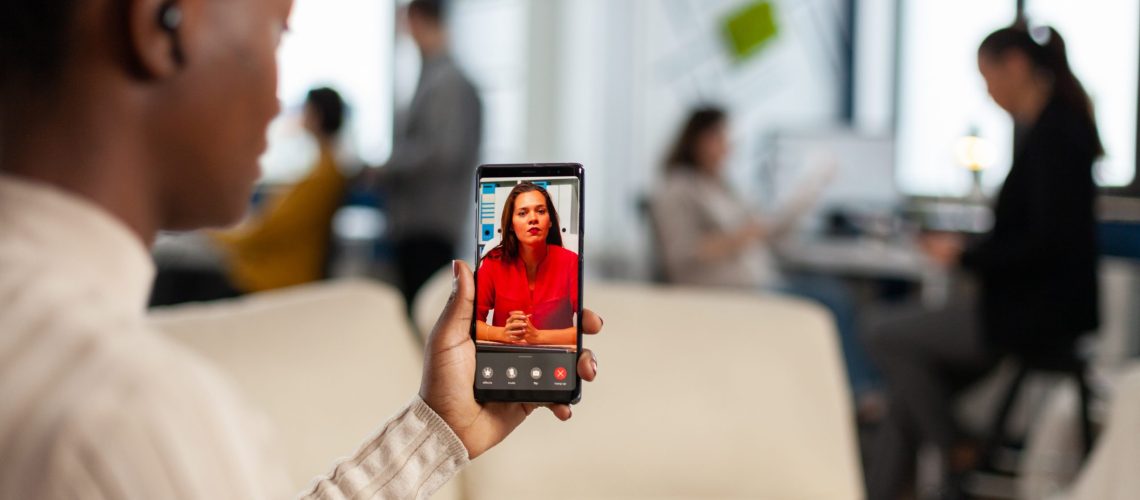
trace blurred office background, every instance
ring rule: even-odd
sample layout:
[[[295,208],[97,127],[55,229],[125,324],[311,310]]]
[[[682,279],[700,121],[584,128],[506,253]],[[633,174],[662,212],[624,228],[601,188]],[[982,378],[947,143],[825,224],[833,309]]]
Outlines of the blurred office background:
[[[449,19],[453,56],[478,87],[485,107],[482,159],[485,163],[576,161],[587,166],[591,236],[586,244],[594,272],[606,278],[641,279],[648,275],[642,257],[649,251],[636,204],[659,176],[664,155],[687,112],[698,104],[715,103],[730,111],[733,150],[728,174],[741,192],[748,193],[759,208],[776,207],[802,171],[826,160],[839,162],[841,178],[823,198],[818,211],[901,207],[916,199],[965,199],[972,193],[972,178],[958,151],[965,136],[979,136],[982,192],[992,196],[1002,183],[1012,158],[1013,122],[990,100],[976,66],[976,46],[987,33],[1012,22],[1019,8],[1034,23],[1054,26],[1067,38],[1072,65],[1093,98],[1107,152],[1096,168],[1097,182],[1109,192],[1128,192],[1135,180],[1139,9],[1129,1],[1104,1],[1089,5],[1053,0],[953,2],[903,2],[888,0],[769,2],[656,0],[642,2],[486,0],[453,0]],[[299,177],[317,154],[298,124],[298,111],[309,88],[324,84],[340,90],[352,109],[345,148],[368,164],[380,166],[391,152],[394,117],[412,98],[420,61],[412,41],[397,35],[396,1],[344,0],[329,4],[299,0],[281,52],[281,97],[288,111],[272,128],[273,144],[264,161],[264,183],[284,183]]]
[[[821,168],[835,174],[792,232],[772,247],[778,267],[844,281],[866,318],[884,306],[909,301],[936,305],[948,297],[951,277],[928,261],[916,244],[921,231],[985,234],[992,224],[991,204],[1012,164],[1015,136],[1013,122],[990,98],[977,66],[978,43],[1020,16],[1063,33],[1072,66],[1094,104],[1106,153],[1095,165],[1101,240],[1101,329],[1091,333],[1082,354],[1096,368],[1089,377],[1098,397],[1093,419],[1106,430],[1115,388],[1140,350],[1140,181],[1136,180],[1140,106],[1140,4],[1132,0],[451,0],[447,20],[451,54],[476,87],[483,105],[481,163],[578,162],[586,166],[585,255],[588,305],[613,316],[632,318],[626,325],[608,322],[605,338],[654,333],[639,330],[636,319],[673,300],[661,294],[660,257],[647,202],[664,174],[664,159],[690,110],[710,103],[727,110],[731,148],[724,175],[735,192],[759,212],[775,213]],[[317,160],[319,147],[304,129],[301,111],[310,88],[326,86],[338,90],[349,110],[337,158],[347,179],[383,169],[399,137],[402,113],[410,106],[420,73],[420,54],[402,26],[401,0],[298,0],[280,54],[282,115],[270,126],[270,147],[263,159],[262,192],[280,189],[306,176]],[[1010,441],[1037,454],[1011,455],[999,477],[977,479],[972,496],[1041,498],[1070,488],[1083,465],[1075,387],[1054,373],[1023,389]],[[384,282],[395,280],[384,195],[351,188],[333,221],[327,276]],[[855,499],[862,486],[786,493],[791,490],[734,490],[713,480],[684,489],[681,496]],[[1008,369],[965,401],[960,411],[983,441],[1015,369]],[[780,307],[741,308],[753,335],[791,336],[812,328],[783,318]],[[858,457],[824,476],[837,485],[862,476],[872,427],[844,412]],[[766,392],[756,404],[717,403],[715,412],[685,412],[686,418],[714,420],[724,412],[750,412],[762,420],[769,407],[789,404]],[[470,498],[526,497],[525,488],[498,490],[479,477],[465,479],[460,493]],[[604,377],[598,385],[630,383],[621,392],[638,399],[644,377]],[[621,341],[601,338],[597,340],[603,359],[608,340],[619,354],[613,364],[639,363],[617,346]],[[469,261],[475,256],[474,228],[455,256]],[[422,331],[438,311],[439,300],[424,299]],[[683,290],[698,304],[722,291]],[[665,407],[684,405],[694,394],[677,391]],[[544,426],[534,434],[546,437],[573,430]],[[693,365],[709,372],[723,368],[709,359]],[[1032,435],[1068,436],[1068,441],[1031,440]],[[767,358],[734,357],[734,362],[763,364]],[[798,411],[825,412],[836,409],[790,405]],[[714,332],[690,332],[694,337],[717,342]],[[924,473],[919,459],[919,485],[937,474]],[[1067,430],[1041,430],[1043,420]],[[592,386],[587,388],[583,412],[589,409]],[[591,282],[604,288],[590,297]]]

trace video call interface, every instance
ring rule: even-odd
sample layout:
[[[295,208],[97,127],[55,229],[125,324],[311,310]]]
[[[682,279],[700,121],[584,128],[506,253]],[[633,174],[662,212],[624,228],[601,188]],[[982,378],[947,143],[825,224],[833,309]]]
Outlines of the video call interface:
[[[579,303],[580,186],[577,177],[547,178],[481,178],[478,187],[479,205],[478,264],[476,274],[476,305],[475,330],[477,349],[476,387],[491,390],[572,390],[576,385],[577,338]]]

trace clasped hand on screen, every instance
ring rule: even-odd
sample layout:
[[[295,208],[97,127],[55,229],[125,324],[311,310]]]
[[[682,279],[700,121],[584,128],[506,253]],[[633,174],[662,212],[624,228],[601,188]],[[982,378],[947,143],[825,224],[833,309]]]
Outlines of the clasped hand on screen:
[[[450,426],[466,447],[469,457],[473,459],[500,442],[528,417],[539,405],[527,403],[478,403],[474,398],[474,384],[476,357],[476,348],[470,334],[474,307],[474,281],[471,269],[463,261],[454,261],[453,266],[453,293],[428,339],[420,393],[421,398]],[[579,354],[577,371],[582,380],[593,381],[597,373],[597,358],[590,350],[584,349]],[[592,311],[585,309],[582,315],[583,333],[594,334],[601,332],[603,320]],[[546,405],[559,420],[568,420],[573,413],[567,404]]]
[[[531,316],[522,311],[511,311],[505,325],[505,334],[510,341],[514,343],[539,343],[539,331],[533,324],[531,320]]]

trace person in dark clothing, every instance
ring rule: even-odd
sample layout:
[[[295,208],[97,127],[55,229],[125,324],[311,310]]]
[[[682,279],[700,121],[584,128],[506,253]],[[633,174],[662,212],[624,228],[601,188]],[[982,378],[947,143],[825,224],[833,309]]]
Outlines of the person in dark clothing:
[[[482,106],[477,90],[448,54],[448,39],[445,19],[447,3],[442,0],[414,0],[407,5],[407,28],[421,53],[423,62],[419,81],[405,121],[398,128],[391,157],[386,164],[370,174],[372,187],[380,191],[387,202],[390,226],[389,235],[394,242],[400,288],[405,298],[410,315],[415,294],[430,277],[456,257],[458,243],[473,204],[473,182],[480,149],[482,118]]]
[[[868,469],[868,497],[873,500],[899,498],[913,472],[918,445],[931,442],[943,453],[944,497],[955,498],[955,476],[973,464],[953,421],[952,396],[993,369],[1004,354],[1023,355],[1071,348],[1077,337],[1098,327],[1097,249],[1095,231],[1093,163],[1103,152],[1089,98],[1069,67],[1063,40],[1051,27],[1032,33],[1020,24],[991,33],[978,48],[978,66],[994,101],[1011,115],[1020,131],[1012,167],[996,201],[993,230],[968,246],[955,235],[928,236],[922,243],[932,261],[948,268],[959,267],[976,285],[976,301],[953,301],[942,310],[917,312],[893,319],[868,332],[868,348],[883,370],[890,391],[891,407],[876,439]]]

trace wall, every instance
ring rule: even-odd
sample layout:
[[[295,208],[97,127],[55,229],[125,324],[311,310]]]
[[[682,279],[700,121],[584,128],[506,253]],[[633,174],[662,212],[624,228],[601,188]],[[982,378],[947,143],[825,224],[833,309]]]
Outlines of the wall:
[[[636,203],[649,190],[659,173],[661,160],[688,109],[701,102],[722,104],[732,112],[732,139],[735,146],[729,177],[747,195],[758,191],[763,138],[776,129],[833,126],[839,116],[841,0],[774,1],[779,33],[757,56],[739,63],[732,60],[724,46],[719,22],[749,1],[662,0],[626,2],[599,0],[555,0],[529,3],[528,52],[527,145],[520,161],[581,161],[586,167],[587,253],[597,272],[610,276],[643,276],[647,237]],[[753,195],[748,198],[758,206],[764,201]]]

